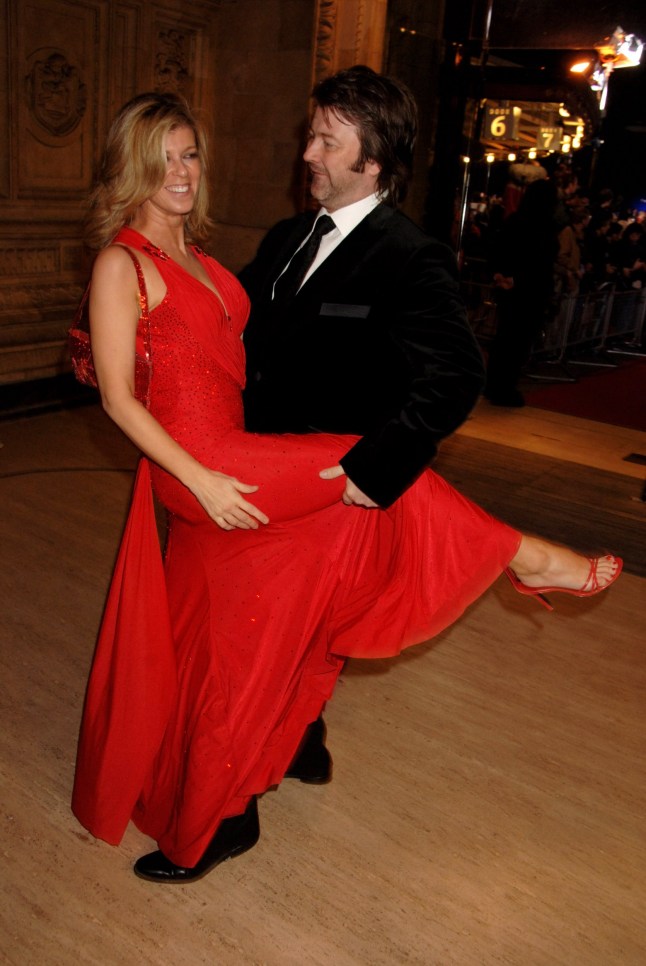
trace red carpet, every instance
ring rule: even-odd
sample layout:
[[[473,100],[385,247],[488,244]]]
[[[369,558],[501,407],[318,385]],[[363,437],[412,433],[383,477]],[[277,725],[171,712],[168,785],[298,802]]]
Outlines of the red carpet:
[[[581,371],[581,367],[571,367],[579,377],[578,382],[552,384],[524,393],[527,405],[578,417],[607,423],[646,432],[646,360],[641,359],[634,361],[621,361],[616,369],[594,369]]]

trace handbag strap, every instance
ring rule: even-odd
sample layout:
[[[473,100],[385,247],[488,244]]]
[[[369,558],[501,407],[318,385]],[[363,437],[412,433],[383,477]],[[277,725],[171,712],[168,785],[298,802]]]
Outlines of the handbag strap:
[[[151,339],[150,318],[148,304],[147,292],[143,270],[137,257],[131,249],[125,245],[120,243],[116,243],[126,251],[133,262],[137,275],[139,291],[140,310],[141,308],[140,321],[142,328],[145,356],[146,362],[151,363]]]

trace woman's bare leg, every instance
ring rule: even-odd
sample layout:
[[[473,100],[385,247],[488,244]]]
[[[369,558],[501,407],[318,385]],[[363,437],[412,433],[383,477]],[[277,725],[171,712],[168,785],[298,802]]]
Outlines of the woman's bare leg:
[[[518,552],[508,565],[524,585],[531,588],[542,587],[557,587],[583,591],[590,572],[590,559],[569,549],[536,537],[523,535]],[[614,556],[601,556],[598,561],[596,576],[600,589],[610,583],[618,568],[618,564]]]

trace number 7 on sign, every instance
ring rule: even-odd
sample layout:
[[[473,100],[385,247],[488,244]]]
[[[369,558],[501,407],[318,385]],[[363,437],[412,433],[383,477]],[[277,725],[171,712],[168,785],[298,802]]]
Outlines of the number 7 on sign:
[[[557,150],[561,146],[562,127],[541,127],[538,132],[536,145],[539,149],[551,151]]]

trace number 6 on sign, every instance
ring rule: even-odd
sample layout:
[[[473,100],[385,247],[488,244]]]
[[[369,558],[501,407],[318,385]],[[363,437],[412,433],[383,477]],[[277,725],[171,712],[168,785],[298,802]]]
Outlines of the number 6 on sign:
[[[486,110],[486,132],[489,137],[497,139],[517,140],[518,134],[519,121],[521,110],[519,107],[500,105],[502,104],[489,104]]]

